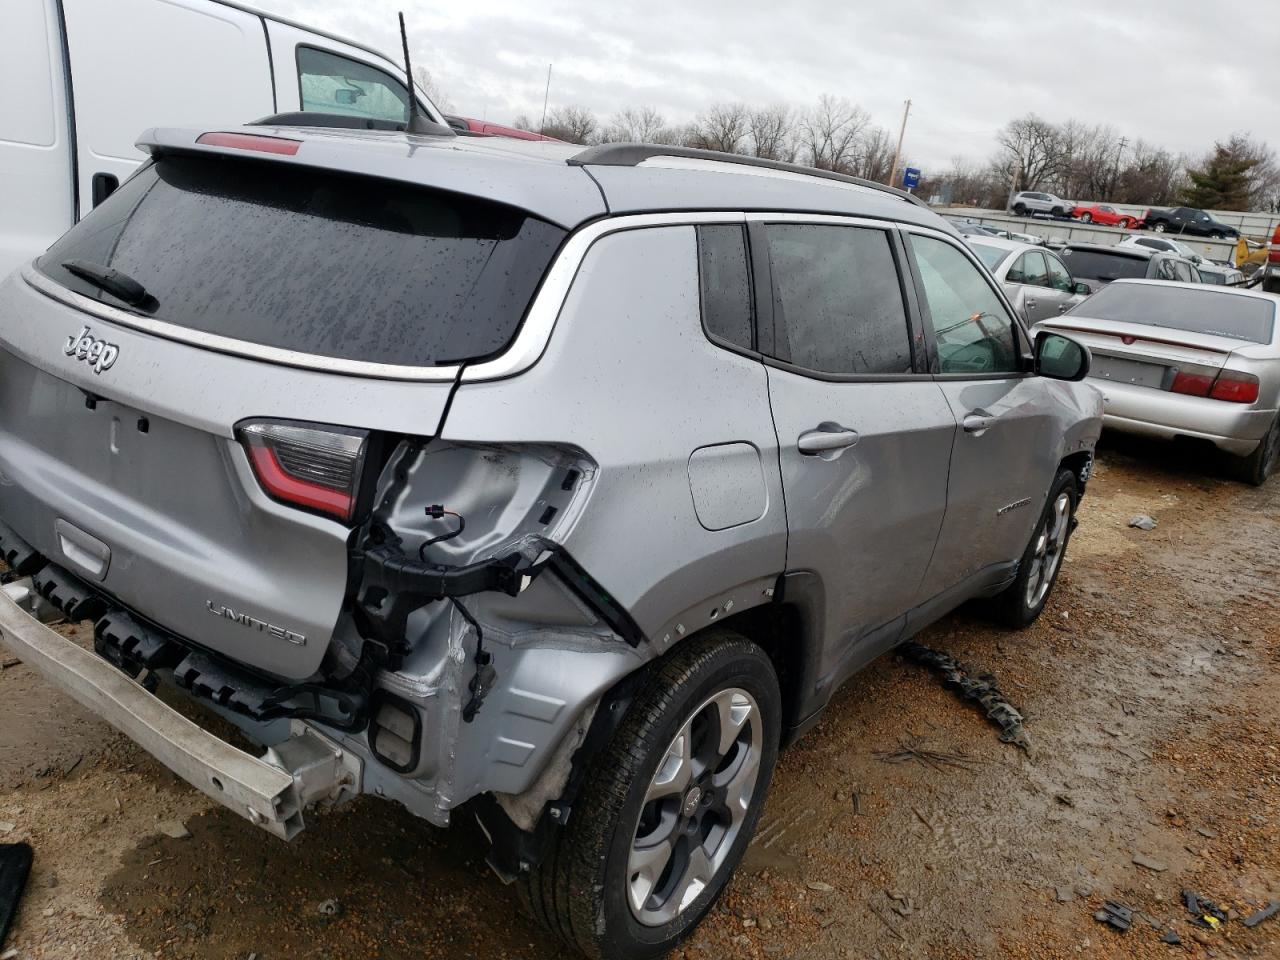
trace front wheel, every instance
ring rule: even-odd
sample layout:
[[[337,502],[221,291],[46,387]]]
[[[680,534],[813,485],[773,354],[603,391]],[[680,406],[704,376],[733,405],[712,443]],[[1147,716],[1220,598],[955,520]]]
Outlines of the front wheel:
[[[1092,222],[1093,218],[1091,214],[1087,212],[1080,215],[1080,221],[1087,224]]]
[[[1153,231],[1158,233],[1162,233],[1166,232],[1166,224],[1163,222],[1156,222],[1152,227]]]
[[[994,612],[997,620],[1010,627],[1023,628],[1034,622],[1042,612],[1058,576],[1074,524],[1074,517],[1079,498],[1077,481],[1073,471],[1062,469],[1058,473],[1050,490],[1049,497],[1018,567],[1018,573],[1013,583],[994,598]]]
[[[569,946],[597,959],[636,960],[664,955],[693,930],[721,894],[753,835],[776,759],[780,733],[781,699],[774,667],[761,648],[729,630],[717,630],[689,640],[675,650],[646,681],[607,747],[593,760],[567,826],[559,832],[543,864],[521,879],[522,897],[536,919]]]

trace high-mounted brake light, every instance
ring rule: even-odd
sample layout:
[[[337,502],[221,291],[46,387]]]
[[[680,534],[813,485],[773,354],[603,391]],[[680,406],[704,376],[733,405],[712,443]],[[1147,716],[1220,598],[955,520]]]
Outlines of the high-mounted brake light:
[[[267,494],[277,501],[344,521],[350,521],[354,513],[368,440],[367,433],[340,427],[262,420],[241,424],[237,431],[258,480]]]
[[[206,132],[196,139],[196,143],[208,146],[217,146],[291,156],[296,155],[302,141],[272,136],[226,132]]]

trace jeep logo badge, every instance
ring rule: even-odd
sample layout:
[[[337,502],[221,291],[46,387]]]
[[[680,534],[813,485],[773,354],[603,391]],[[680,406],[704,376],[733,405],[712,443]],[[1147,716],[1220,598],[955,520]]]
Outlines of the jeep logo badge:
[[[119,349],[117,345],[95,338],[86,324],[80,332],[69,337],[64,348],[64,355],[88,363],[96,375],[112,367],[119,355]]]

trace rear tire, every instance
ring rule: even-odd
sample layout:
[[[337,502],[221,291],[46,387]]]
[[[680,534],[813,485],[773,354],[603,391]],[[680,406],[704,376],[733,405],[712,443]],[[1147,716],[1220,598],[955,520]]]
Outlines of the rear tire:
[[[1022,217],[1027,215],[1027,209],[1025,205],[1021,203],[1014,204],[1013,211],[1014,215]]]
[[[1077,480],[1073,471],[1061,468],[1054,480],[1046,503],[1037,522],[1029,543],[1019,563],[1018,572],[1014,582],[994,598],[992,604],[994,617],[1001,623],[1012,628],[1026,628],[1040,616],[1055,585],[1074,525],[1074,517],[1079,498]]]
[[[644,960],[664,955],[689,934],[719,898],[754,833],[776,759],[780,734],[781,698],[774,668],[762,649],[731,630],[717,629],[686,641],[661,663],[644,683],[611,741],[591,763],[566,827],[558,832],[543,864],[520,878],[521,896],[537,921],[569,946],[591,957],[612,960]]]
[[[1252,453],[1244,457],[1237,458],[1235,462],[1235,474],[1238,479],[1253,486],[1261,486],[1274,471],[1280,458],[1280,414],[1278,414],[1267,434]]]
[[[1132,225],[1132,221],[1123,218],[1118,222],[1117,226],[1121,228],[1126,230],[1131,229]]]

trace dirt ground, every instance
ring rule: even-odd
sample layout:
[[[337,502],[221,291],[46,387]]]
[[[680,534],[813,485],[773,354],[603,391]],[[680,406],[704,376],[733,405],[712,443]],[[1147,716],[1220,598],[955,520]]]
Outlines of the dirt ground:
[[[686,958],[1280,957],[1280,915],[1249,929],[1239,920],[1280,895],[1280,481],[1255,490],[1225,479],[1200,455],[1156,445],[1111,441],[1102,452],[1055,595],[1041,620],[1025,634],[997,630],[968,609],[949,617],[919,639],[989,673],[1027,717],[1032,753],[1002,743],[977,708],[958,699],[921,668],[886,656],[844,688],[820,726],[782,757],[759,834],[721,905],[678,954]],[[35,846],[35,868],[10,942],[21,958],[180,958],[194,960],[317,958],[539,958],[565,955],[518,912],[515,896],[484,867],[476,831],[460,820],[450,831],[435,831],[388,803],[367,799],[320,818],[289,846],[215,807],[19,665],[0,671],[0,829]],[[1217,902],[1230,918],[1215,931],[1193,926],[1180,898],[1184,887]],[[1092,919],[1107,898],[1135,909],[1132,928],[1124,935]],[[883,755],[907,747],[952,755],[956,763],[889,762]],[[1152,532],[1127,527],[1138,512],[1159,520]],[[165,837],[161,823],[184,822],[191,836]],[[1182,945],[1160,941],[1172,929]]]

